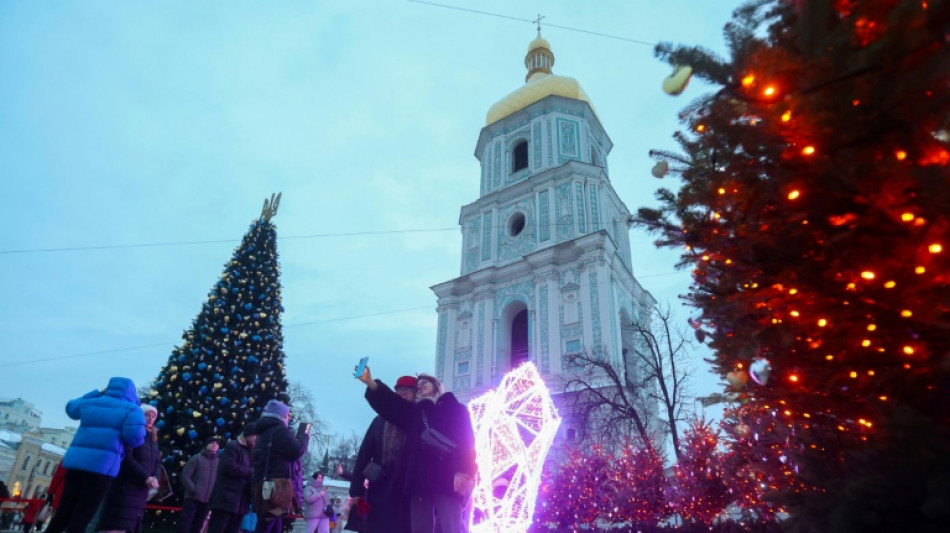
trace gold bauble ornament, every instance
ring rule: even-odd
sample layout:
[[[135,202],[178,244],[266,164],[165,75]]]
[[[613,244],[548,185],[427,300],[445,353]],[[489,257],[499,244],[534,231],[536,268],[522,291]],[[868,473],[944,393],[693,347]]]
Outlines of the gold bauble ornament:
[[[180,428],[177,429],[176,432],[179,436],[183,435],[185,431],[185,429],[180,427]]]
[[[656,178],[660,179],[664,177],[668,173],[669,169],[669,163],[666,161],[658,161],[654,166],[651,171],[652,175]]]
[[[675,96],[681,94],[687,86],[690,80],[693,69],[689,66],[679,65],[674,67],[674,72],[669,76],[663,80],[662,87],[664,92]]]
[[[735,431],[738,437],[745,439],[749,437],[751,433],[751,429],[750,426],[744,423],[740,423],[735,426]]]
[[[726,375],[726,379],[730,386],[736,391],[740,391],[744,389],[748,380],[748,374],[744,370],[730,371]]]
[[[217,382],[213,384],[213,388],[218,389],[220,389],[222,386],[223,385],[219,382]]]
[[[198,418],[202,416],[200,412],[198,411],[193,411],[192,415],[194,418]]]
[[[156,390],[152,389],[149,390],[149,395],[152,397],[154,397],[158,395],[158,393]]]

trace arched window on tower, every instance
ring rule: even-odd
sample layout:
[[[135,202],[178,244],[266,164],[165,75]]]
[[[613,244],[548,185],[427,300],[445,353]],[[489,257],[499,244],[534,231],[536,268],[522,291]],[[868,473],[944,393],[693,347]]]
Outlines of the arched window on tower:
[[[528,143],[526,140],[522,140],[515,145],[512,152],[512,172],[517,172],[528,167]]]

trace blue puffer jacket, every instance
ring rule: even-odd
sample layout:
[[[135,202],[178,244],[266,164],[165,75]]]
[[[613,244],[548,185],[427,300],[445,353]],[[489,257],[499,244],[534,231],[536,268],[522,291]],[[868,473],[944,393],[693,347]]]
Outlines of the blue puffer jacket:
[[[80,421],[80,426],[63,460],[63,468],[103,474],[114,478],[119,471],[124,455],[125,447],[135,448],[143,445],[145,434],[145,421],[133,382],[129,378],[113,377],[104,392],[96,390],[76,399],[69,401],[66,406],[66,413],[70,418]]]

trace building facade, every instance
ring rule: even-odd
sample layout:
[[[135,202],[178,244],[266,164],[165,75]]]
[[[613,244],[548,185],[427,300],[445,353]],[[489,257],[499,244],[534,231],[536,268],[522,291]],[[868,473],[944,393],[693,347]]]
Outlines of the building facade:
[[[76,427],[56,428],[40,427],[43,415],[33,404],[21,398],[0,400],[0,479],[6,483],[12,493],[25,497],[38,497],[46,492],[53,473],[65,454],[76,432]]]
[[[0,428],[8,429],[14,431],[25,431],[39,426],[42,419],[42,412],[36,408],[33,404],[21,398],[13,399],[0,399]]]
[[[554,59],[549,43],[539,35],[530,45],[525,61],[528,72],[525,85],[491,106],[474,152],[481,165],[480,198],[462,207],[459,221],[463,235],[459,277],[432,287],[438,299],[438,325],[435,374],[464,402],[498,384],[506,372],[525,361],[534,362],[555,394],[573,375],[570,353],[597,353],[609,358],[620,372],[636,372],[637,368],[623,368],[621,354],[634,348],[622,325],[647,320],[657,301],[634,278],[628,232],[630,213],[611,185],[607,163],[612,144],[590,101],[575,79],[552,74]]]

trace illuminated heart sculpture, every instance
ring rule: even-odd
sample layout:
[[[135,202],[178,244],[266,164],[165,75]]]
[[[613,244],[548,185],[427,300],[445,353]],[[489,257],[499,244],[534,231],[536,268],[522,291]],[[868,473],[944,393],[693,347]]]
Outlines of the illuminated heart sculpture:
[[[522,533],[527,531],[532,522],[543,464],[561,421],[550,395],[535,366],[528,361],[507,374],[498,388],[472,400],[468,405],[473,424],[479,477],[473,493],[474,514],[470,533]]]

